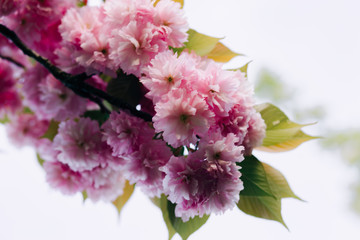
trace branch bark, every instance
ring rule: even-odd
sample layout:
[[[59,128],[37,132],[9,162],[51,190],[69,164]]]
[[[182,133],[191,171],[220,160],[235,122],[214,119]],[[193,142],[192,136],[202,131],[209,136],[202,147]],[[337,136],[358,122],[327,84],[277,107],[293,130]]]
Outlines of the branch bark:
[[[134,107],[123,101],[122,100],[112,96],[107,93],[92,86],[83,81],[90,78],[86,73],[82,73],[77,75],[73,75],[65,72],[51,63],[48,59],[44,58],[33,51],[26,46],[19,38],[16,33],[8,28],[4,25],[0,23],[0,33],[10,40],[26,55],[32,58],[36,61],[44,66],[54,77],[60,81],[67,87],[72,90],[76,94],[80,96],[88,99],[98,104],[103,111],[108,111],[102,103],[101,99],[106,101],[122,110],[127,110],[134,116],[138,117],[146,121],[151,122],[152,120],[152,116],[145,112],[139,111]]]

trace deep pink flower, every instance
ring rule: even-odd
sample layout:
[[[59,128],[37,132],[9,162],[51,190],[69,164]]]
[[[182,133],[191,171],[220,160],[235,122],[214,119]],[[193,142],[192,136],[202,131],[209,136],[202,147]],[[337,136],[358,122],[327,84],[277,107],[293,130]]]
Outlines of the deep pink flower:
[[[201,217],[205,214],[218,213],[222,213],[229,209],[233,208],[239,200],[239,193],[243,188],[243,184],[240,177],[239,167],[235,164],[243,159],[241,154],[242,148],[234,145],[234,136],[229,136],[227,139],[213,142],[203,145],[202,148],[186,157],[172,157],[170,160],[162,169],[166,174],[164,181],[164,188],[165,194],[168,194],[168,199],[176,204],[175,215],[185,221],[198,215]]]
[[[264,138],[265,138],[266,134],[266,125],[260,114],[254,110],[253,111],[250,116],[249,125],[248,130],[247,128],[247,133],[242,144],[245,148],[245,155],[251,155],[252,149],[261,146]]]
[[[24,104],[36,112],[39,118],[49,120],[53,118],[58,121],[61,121],[70,118],[76,117],[85,112],[86,108],[87,100],[75,94],[73,91],[66,87],[59,81],[52,76],[45,68],[38,64],[24,73],[22,93],[24,97]]]

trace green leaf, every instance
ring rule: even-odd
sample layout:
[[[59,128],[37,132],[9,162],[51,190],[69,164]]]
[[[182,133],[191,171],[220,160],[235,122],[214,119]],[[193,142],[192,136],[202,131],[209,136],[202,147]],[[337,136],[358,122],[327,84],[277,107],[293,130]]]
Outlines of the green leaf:
[[[239,201],[237,205],[239,209],[248,214],[257,217],[277,221],[284,225],[287,229],[287,227],[282,217],[281,212],[281,199],[277,199],[273,197],[269,196],[263,196],[259,197],[253,196],[241,196]]]
[[[134,190],[134,185],[129,185],[131,184],[127,181],[126,180],[125,185],[123,190],[123,194],[116,199],[116,200],[112,202],[113,204],[116,208],[118,212],[119,215],[123,207],[129,199],[131,196]]]
[[[294,198],[302,201],[303,200],[296,195],[294,193],[291,189],[287,181],[283,175],[282,176],[281,172],[276,169],[265,163],[261,162],[262,165],[266,174],[267,179],[271,189],[272,189],[273,194],[278,198]]]
[[[83,202],[85,202],[85,201],[88,197],[88,195],[86,191],[84,191],[86,190],[82,191]]]
[[[279,171],[267,164],[261,162],[254,156],[246,156],[244,160],[239,165],[243,168],[239,169],[242,174],[241,178],[244,184],[244,190],[240,192],[240,200],[237,205],[238,205],[239,209],[248,214],[257,217],[277,221],[281,223],[287,228],[281,215],[281,199],[291,197],[300,200],[302,200],[294,194],[284,176]],[[265,190],[269,194],[264,194]],[[258,187],[254,187],[254,184]],[[259,182],[262,184],[257,184]]]
[[[247,72],[249,64],[253,61],[250,61],[243,66],[239,68],[240,71],[244,73],[245,73],[245,77],[247,77]]]
[[[56,120],[51,120],[51,121],[49,125],[48,129],[42,137],[42,138],[46,138],[52,141],[53,141],[54,138],[58,132],[59,122],[55,121]]]
[[[240,195],[245,196],[268,196],[275,197],[274,193],[273,193],[267,178],[265,170],[261,162],[257,160],[254,156],[246,156],[244,160],[240,163],[241,169],[240,171],[242,174],[241,178],[244,184],[244,190],[241,191]]]
[[[261,115],[265,122],[266,126],[266,137],[264,138],[262,146],[257,148],[264,151],[277,152],[292,150],[302,143],[306,141],[318,138],[305,134],[301,129],[302,127],[307,126],[312,124],[298,124],[291,121],[289,119],[280,109],[269,103],[254,106]]]
[[[98,121],[100,127],[109,117],[109,114],[101,112],[100,110],[92,110],[90,111],[86,111],[83,116],[86,117],[90,118],[90,119]]]
[[[162,215],[165,223],[168,230],[168,239],[171,240],[174,235],[175,235],[176,231],[172,225],[171,221],[170,220],[169,214],[167,206],[168,205],[168,201],[165,195],[163,194],[162,193],[161,198],[152,198],[151,200],[155,205],[159,207],[162,212]]]
[[[193,233],[198,230],[201,226],[205,224],[209,217],[210,216],[206,215],[201,218],[197,216],[188,220],[187,222],[183,222],[181,218],[177,218],[175,215],[175,209],[176,205],[167,200],[167,197],[163,194],[160,199],[155,197],[152,201],[155,205],[159,206],[162,212],[165,223],[168,229],[169,235],[169,240],[173,237],[175,233],[179,233],[183,240],[186,240]]]
[[[197,55],[201,56],[205,56],[209,54],[215,47],[221,38],[217,38],[208,36],[200,33],[192,29],[191,28],[188,32],[189,36],[188,35],[188,40],[185,44],[185,47],[190,50],[193,50]]]
[[[112,96],[122,100],[126,102],[130,105],[134,107],[136,107],[139,103],[141,96],[142,98],[141,86],[140,81],[139,83],[138,78],[133,75],[128,75],[124,74],[126,73],[120,72],[117,78],[115,79],[110,80],[107,87],[107,92]]]
[[[217,42],[217,43],[210,53],[208,54],[207,55],[208,58],[212,59],[217,62],[221,62],[225,63],[229,61],[233,58],[237,56],[240,56],[241,54],[236,53],[231,50],[223,44],[221,42]]]
[[[36,155],[38,162],[42,167],[44,165],[42,164],[46,161],[45,160],[41,158],[41,156],[37,153]]]
[[[3,124],[5,124],[10,122],[10,120],[6,114],[4,117],[5,118],[0,119],[0,123]]]

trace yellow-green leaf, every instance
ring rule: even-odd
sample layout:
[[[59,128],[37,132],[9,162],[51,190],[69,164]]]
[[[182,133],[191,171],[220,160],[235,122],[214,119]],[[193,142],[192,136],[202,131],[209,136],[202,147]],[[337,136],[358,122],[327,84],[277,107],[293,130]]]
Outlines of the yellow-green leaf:
[[[116,199],[116,200],[112,202],[113,204],[116,208],[119,214],[120,214],[121,211],[123,207],[129,199],[131,196],[134,190],[134,185],[129,185],[131,184],[127,181],[126,180],[125,185],[123,190],[123,194]]]
[[[41,166],[43,166],[43,164],[45,161],[45,160],[41,158],[41,156],[37,153],[36,155],[38,162],[40,165]]]
[[[294,194],[284,176],[279,171],[267,164],[259,161],[255,156],[246,156],[244,160],[239,164],[241,167],[240,171],[242,174],[241,178],[245,187],[240,193],[240,200],[237,205],[238,205],[239,209],[248,214],[257,217],[277,221],[281,223],[286,227],[283,219],[281,215],[281,199],[290,197],[302,200]]]
[[[85,202],[85,201],[88,197],[87,193],[84,189],[84,191],[82,191],[83,202]]]
[[[188,239],[189,236],[200,228],[204,224],[205,224],[209,217],[210,216],[206,215],[201,218],[197,216],[188,220],[187,222],[183,222],[182,219],[175,216],[175,209],[176,205],[167,200],[167,197],[163,194],[160,199],[156,197],[150,200],[161,209],[165,223],[168,229],[169,235],[169,240],[171,240],[175,233],[178,233],[182,238],[184,240]]]
[[[289,119],[280,109],[269,103],[258,105],[255,107],[261,115],[265,122],[266,126],[266,137],[264,138],[262,146],[257,148],[264,151],[277,152],[292,150],[302,143],[310,140],[318,138],[305,134],[301,129],[302,127],[307,126],[312,124],[298,124],[291,121]]]
[[[0,123],[3,124],[5,124],[10,122],[10,120],[7,116],[6,114],[1,120],[0,118]]]
[[[223,44],[221,42],[217,42],[217,43],[213,49],[208,55],[207,53],[207,57],[214,60],[215,61],[220,62],[224,62],[224,63],[229,61],[233,58],[237,56],[240,56],[241,54],[236,53],[231,50]]]
[[[162,215],[165,223],[168,230],[168,239],[171,240],[174,235],[175,235],[176,231],[172,225],[170,219],[169,215],[169,211],[167,209],[168,200],[164,194],[163,195],[162,193],[161,198],[152,198],[151,200],[155,205],[159,207],[162,212]]]
[[[296,195],[294,193],[291,189],[287,181],[283,175],[278,170],[263,162],[261,162],[262,165],[267,177],[269,185],[271,189],[273,194],[278,198],[294,198],[299,200],[303,200]]]
[[[287,229],[287,227],[282,217],[281,212],[281,199],[277,199],[273,197],[269,196],[241,196],[239,201],[237,205],[239,209],[248,214],[257,217],[277,221],[284,225]]]
[[[192,29],[191,28],[188,32],[189,36],[188,35],[188,40],[185,44],[185,47],[190,50],[194,51],[197,55],[201,56],[205,56],[209,54],[215,47],[221,38],[217,38],[208,36],[200,33]]]
[[[268,196],[275,197],[274,193],[273,193],[267,178],[265,170],[263,166],[260,161],[253,156],[246,156],[244,160],[239,164],[241,167],[240,171],[242,175],[241,174],[241,179],[244,185],[244,189],[240,193],[241,196]]]
[[[184,0],[171,0],[173,1],[181,4],[181,8],[183,8],[184,4]],[[154,5],[155,7],[160,0],[156,0],[154,3]]]
[[[56,135],[58,131],[59,124],[60,123],[54,120],[51,120],[50,124],[49,125],[48,129],[42,137],[42,138],[46,138],[52,141]]]

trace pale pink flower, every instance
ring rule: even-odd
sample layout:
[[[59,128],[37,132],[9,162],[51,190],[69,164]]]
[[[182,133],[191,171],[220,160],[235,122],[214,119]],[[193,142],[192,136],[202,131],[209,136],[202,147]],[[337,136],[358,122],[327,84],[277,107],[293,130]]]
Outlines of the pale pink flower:
[[[185,68],[186,63],[186,59],[178,59],[176,55],[171,50],[165,51],[156,55],[154,59],[152,59],[149,66],[145,69],[146,75],[140,79],[140,80],[149,91],[146,96],[153,100],[154,103],[158,102],[162,96],[166,94],[173,88],[179,87],[181,83],[184,78],[183,73],[183,68]]]
[[[182,47],[184,42],[186,42],[188,36],[187,32],[189,28],[186,18],[184,16],[184,11],[179,7],[181,7],[179,3],[169,0],[160,0],[157,4],[155,8],[155,14],[154,18],[155,24],[159,25],[165,28],[168,33],[167,36],[167,42],[169,46],[176,47]]]
[[[195,90],[189,93],[183,89],[172,89],[161,101],[156,104],[155,108],[156,114],[153,118],[154,125],[156,132],[163,132],[163,136],[166,142],[167,142],[174,147],[178,147],[182,145],[188,145],[191,143],[195,144],[197,140],[197,136],[201,137],[205,135],[213,122],[214,114],[208,110],[208,107],[204,99],[199,96]]]
[[[54,149],[59,151],[58,160],[63,163],[68,165],[72,170],[77,171],[91,170],[96,167],[107,161],[109,156],[112,156],[106,151],[111,151],[107,147],[105,143],[101,141],[101,133],[97,121],[91,120],[88,118],[81,118],[77,121],[69,120],[60,123],[57,134],[54,139]]]
[[[139,145],[144,141],[141,140],[144,136],[147,140],[149,135],[153,136],[153,132],[145,121],[139,118],[130,115],[124,112],[116,113],[118,112],[113,111],[110,115],[109,119],[102,125],[103,136],[103,140],[112,148],[112,152],[113,156],[122,157],[126,157],[130,154],[138,149]]]
[[[26,146],[34,146],[36,147],[40,139],[46,132],[49,126],[49,122],[46,120],[39,120],[36,115],[30,114],[24,114],[26,113],[14,116],[9,124],[7,124],[7,133],[10,140],[14,145],[19,147]]]
[[[43,165],[46,175],[46,180],[50,186],[60,191],[64,194],[71,195],[83,191],[88,184],[86,180],[83,176],[81,172],[74,171],[67,165],[57,161],[44,161]]]
[[[128,74],[133,74],[138,77],[141,77],[142,68],[150,63],[151,59],[155,57],[156,54],[167,49],[168,46],[164,40],[166,37],[162,29],[155,26],[149,22],[142,24],[133,20],[126,26],[120,29],[113,30],[112,34],[112,38],[110,38],[110,53],[109,58],[114,61],[114,69],[120,68]]]
[[[240,162],[244,159],[243,154],[244,146],[238,146],[237,144],[239,140],[234,133],[230,133],[226,136],[222,136],[220,132],[212,134],[204,139],[200,140],[199,148],[205,150],[205,156],[208,162],[226,161],[230,163],[233,162]]]
[[[152,4],[152,1],[148,0],[107,0],[104,5],[105,12],[107,17],[107,24],[110,24],[113,28],[117,28],[128,25],[132,21],[136,21],[142,23],[152,22],[154,14],[154,8]]]
[[[90,171],[83,172],[84,177],[89,183],[85,189],[88,196],[94,203],[100,200],[107,201],[114,201],[118,196],[122,195],[125,184],[125,179],[123,175],[122,171],[115,170],[107,165],[97,167]]]
[[[192,81],[192,83],[200,94],[202,94],[205,98],[210,107],[214,112],[216,116],[227,116],[229,111],[235,104],[238,99],[237,95],[241,94],[240,89],[240,85],[241,81],[237,77],[237,73],[232,71],[226,71],[222,69],[222,65],[218,64],[214,62],[210,62],[204,71],[206,75],[202,81]]]
[[[75,59],[75,62],[83,66],[88,74],[100,72],[111,72],[109,69],[112,64],[110,59],[108,57],[109,46],[108,41],[111,31],[104,23],[105,17],[104,11],[102,7],[91,7],[87,6],[79,9],[70,9],[63,18],[59,30],[63,39],[62,44],[64,48],[72,48],[74,52],[67,52],[66,49],[58,50],[57,54],[60,59],[57,60],[58,63],[63,63],[63,68],[68,68],[74,64],[66,64],[66,58]],[[74,66],[74,72],[77,66]]]
[[[125,177],[129,180],[131,184],[135,183],[150,197],[159,197],[163,192],[163,181],[165,174],[158,169],[165,165],[169,160],[172,155],[170,148],[166,146],[165,142],[158,140],[152,140],[151,137],[148,141],[141,144],[138,151],[133,152],[129,158],[125,161],[123,166]]]

